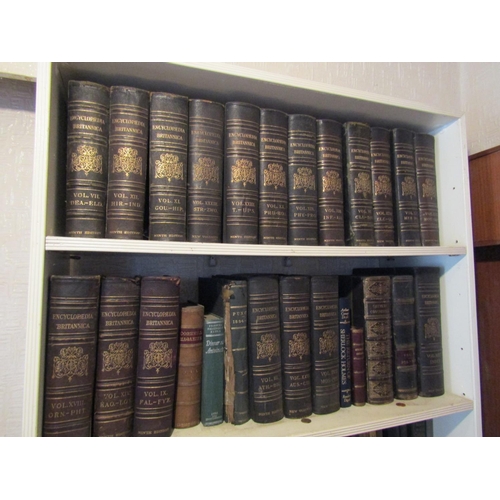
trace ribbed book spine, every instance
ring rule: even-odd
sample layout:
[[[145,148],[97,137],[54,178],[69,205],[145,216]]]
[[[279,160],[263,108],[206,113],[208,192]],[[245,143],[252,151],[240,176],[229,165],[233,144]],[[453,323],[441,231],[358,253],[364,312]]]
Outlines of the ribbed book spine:
[[[223,219],[223,239],[224,243],[243,244],[258,244],[259,205],[259,148],[260,126],[260,109],[254,105],[238,102],[228,102],[225,107],[225,149]]]
[[[103,277],[101,284],[96,378],[95,387],[93,427],[92,435],[98,437],[118,437],[131,436],[133,428],[134,398],[139,325],[140,278]]]
[[[316,414],[327,414],[339,410],[340,406],[339,361],[339,312],[338,301],[339,297],[338,286],[338,276],[312,276],[310,281],[311,293],[311,336],[312,392],[312,411]]]
[[[343,159],[342,142],[342,124],[332,120],[323,119],[317,121],[317,165],[318,187],[318,220],[319,244],[326,246],[345,246],[344,221]]]
[[[114,86],[110,90],[109,162],[106,222],[106,237],[117,239],[142,239],[144,235],[144,222],[146,207],[146,183],[148,167],[149,99],[149,92],[132,87]]]
[[[44,401],[44,413],[42,435],[48,437],[90,437],[91,433],[96,357],[100,287],[100,276],[51,276],[49,292]]]
[[[173,414],[178,347],[180,317],[179,304],[180,278],[164,276],[146,276],[141,278],[138,355],[134,411],[134,420],[133,435],[137,437],[167,437],[171,435],[173,430]]]
[[[439,246],[440,242],[439,235],[438,205],[437,200],[436,172],[435,157],[435,149],[434,136],[427,134],[415,134],[414,144],[415,148],[416,181],[417,185],[421,239],[423,246]]]
[[[352,276],[351,281],[351,333],[350,339],[351,373],[351,402],[356,406],[362,406],[366,404],[367,398],[367,370],[365,346],[365,326],[363,286],[363,281]]]
[[[317,179],[316,144],[316,119],[311,116],[292,113],[289,117],[288,128],[288,240],[289,245],[318,245],[318,202]]]
[[[188,98],[183,96],[159,92],[152,92],[150,102],[149,183],[149,239],[167,241],[186,241],[187,169],[188,119]]]
[[[345,293],[344,286],[345,281],[342,277],[339,283],[339,372],[340,396],[340,408],[350,407],[352,404],[351,370],[351,300],[349,295]],[[341,290],[340,285],[343,285]]]
[[[370,145],[372,180],[373,202],[374,229],[375,241],[375,246],[395,246],[394,225],[394,214],[393,191],[391,165],[391,135],[389,130],[378,127],[371,127],[371,140]]]
[[[280,306],[278,278],[267,276],[257,276],[248,278],[248,306],[249,390],[250,416],[256,423],[268,423],[278,421],[284,417],[283,408],[283,391],[281,367]]]
[[[414,132],[404,129],[394,129],[392,132],[392,161],[394,193],[395,221],[397,239],[399,246],[420,246],[421,242],[419,212],[415,162],[414,141]]]
[[[202,372],[201,399],[201,423],[205,426],[211,426],[221,424],[224,420],[224,321],[222,317],[214,314],[207,314],[204,318],[203,343]]]
[[[224,106],[216,102],[192,98],[189,102],[188,179],[187,190],[188,194],[187,207],[187,241],[191,242],[212,243],[220,243],[222,239],[222,219],[223,205],[222,201],[223,187],[224,153]]]
[[[371,129],[367,124],[355,122],[346,122],[344,127],[345,189],[346,240],[346,244],[353,246],[371,246],[375,245],[373,209],[373,199],[370,150]]]
[[[287,244],[288,218],[288,193],[287,182],[288,160],[288,118],[286,114],[280,111],[271,109],[262,109],[260,117],[260,168],[259,172],[260,178],[259,205],[259,244]]]

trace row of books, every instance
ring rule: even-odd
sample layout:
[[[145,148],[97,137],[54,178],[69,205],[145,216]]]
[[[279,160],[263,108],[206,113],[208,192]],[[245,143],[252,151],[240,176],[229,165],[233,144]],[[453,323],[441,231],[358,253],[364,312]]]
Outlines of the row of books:
[[[92,82],[71,80],[68,93],[67,161],[66,168],[66,236],[83,237],[248,244],[359,246],[439,246],[439,235],[434,136],[401,128],[387,129],[353,121],[343,123],[304,114],[289,114],[243,102],[221,103],[174,94],[121,86],[108,87]]]
[[[433,420],[424,420],[422,421],[415,422],[408,424],[404,424],[388,428],[353,435],[352,437],[433,437]]]
[[[420,267],[400,269],[354,270],[350,276],[259,275],[199,277],[197,302],[180,304],[180,277],[152,276],[128,278],[99,276],[51,276],[49,292],[43,436],[170,436],[175,428],[218,425],[224,422],[239,425],[251,420],[265,424],[287,418],[299,419],[315,414],[329,414],[351,405],[384,404],[395,400],[438,396],[444,393],[439,298],[439,268]]]

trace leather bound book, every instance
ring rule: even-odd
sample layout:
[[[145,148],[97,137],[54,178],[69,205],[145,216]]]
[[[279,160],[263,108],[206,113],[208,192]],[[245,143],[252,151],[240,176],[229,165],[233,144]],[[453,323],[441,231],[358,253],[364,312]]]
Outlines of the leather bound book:
[[[248,355],[247,332],[247,311],[248,307],[247,286],[247,281],[243,279],[238,280],[225,277],[198,278],[198,301],[205,306],[205,312],[211,312],[223,317],[224,324],[225,349],[224,354],[224,420],[229,423],[237,425],[243,424],[249,420]]]
[[[254,276],[248,278],[248,336],[249,358],[249,396],[250,416],[256,423],[269,423],[278,421],[284,417],[283,406],[283,389],[281,367],[280,307],[279,300],[279,283],[278,278],[271,276]]]
[[[391,276],[392,315],[394,378],[395,399],[409,400],[414,399],[418,396],[417,379],[417,368],[415,334],[415,303],[414,280],[412,275],[407,274]]]
[[[93,397],[94,390],[100,289],[100,276],[50,276],[46,354],[43,424],[42,435],[48,437],[91,437]]]
[[[342,124],[328,119],[317,120],[317,164],[318,186],[318,218],[319,244],[327,246],[345,246],[344,221],[344,198],[343,181],[344,177],[343,166],[342,133]]]
[[[258,244],[259,204],[259,147],[260,125],[260,109],[252,104],[237,102],[230,102],[225,104],[225,142],[224,175],[223,224],[223,243],[244,244]]]
[[[393,173],[394,205],[395,222],[397,241],[400,246],[420,246],[421,242],[416,174],[415,164],[414,143],[414,133],[409,130],[397,128],[392,130],[392,169]]]
[[[180,313],[179,297],[180,285],[180,278],[167,276],[146,276],[141,278],[141,287],[138,353],[134,413],[133,437],[166,437],[171,436],[173,429],[173,415],[179,335]]]
[[[311,293],[311,342],[312,386],[312,411],[316,414],[328,414],[340,409],[339,358],[339,307],[338,276],[311,276],[310,281]]]
[[[95,388],[93,427],[92,435],[98,437],[118,437],[131,436],[133,428],[134,398],[139,325],[140,285],[140,278],[103,277],[101,283],[99,318],[99,327],[97,349],[97,362]]]
[[[356,122],[346,122],[344,128],[345,194],[344,202],[346,231],[346,244],[352,246],[371,246],[375,245],[373,209],[373,199],[370,150],[371,130],[368,124]]]
[[[391,162],[391,134],[389,130],[379,127],[371,127],[371,140],[370,144],[373,200],[374,233],[376,246],[395,246],[394,223],[394,213],[393,192]]]
[[[71,80],[68,84],[68,111],[66,179],[66,236],[94,238],[103,238],[105,234],[106,198],[108,175],[109,96],[109,88],[93,82]]]
[[[432,397],[444,394],[444,380],[442,346],[440,295],[440,269],[436,267],[415,267],[414,272],[415,296],[416,344],[419,396]]]
[[[421,237],[422,246],[439,246],[440,242],[439,235],[438,205],[437,200],[435,153],[435,149],[434,136],[427,134],[421,134],[417,133],[414,138],[416,175],[417,188]]]
[[[316,119],[311,116],[299,114],[293,114],[289,116],[288,127],[288,245],[318,245],[318,203],[317,180],[316,147]]]
[[[106,223],[106,237],[117,239],[143,239],[146,195],[146,184],[148,165],[149,100],[151,95],[147,91],[131,87],[113,86],[110,90],[109,160]]]
[[[201,420],[201,391],[203,348],[204,310],[203,304],[188,304],[181,307],[181,320],[180,327],[177,389],[175,401],[175,413],[174,424],[175,428],[188,428],[198,425]]]
[[[288,160],[288,118],[286,114],[280,111],[272,109],[262,109],[260,116],[260,168],[259,172],[260,178],[259,205],[259,244],[287,244],[288,218],[288,193],[287,182]]]
[[[149,183],[149,229],[148,234],[150,240],[175,241],[186,241],[187,169],[188,119],[188,98],[183,96],[160,92],[152,92],[150,100]]]
[[[340,408],[350,407],[352,404],[352,384],[351,380],[352,375],[351,364],[351,305],[350,276],[339,276],[339,374],[340,396]]]
[[[189,102],[189,125],[188,158],[187,241],[191,242],[212,243],[220,243],[222,239],[222,204],[224,157],[224,106],[217,102],[192,98]]]
[[[224,321],[222,317],[214,314],[206,314],[204,318],[203,343],[202,370],[201,401],[201,423],[205,426],[211,426],[221,424],[224,420]]]
[[[282,360],[284,412],[286,418],[300,418],[309,416],[312,412],[311,352],[311,317],[310,276],[281,276],[280,281],[280,303]]]

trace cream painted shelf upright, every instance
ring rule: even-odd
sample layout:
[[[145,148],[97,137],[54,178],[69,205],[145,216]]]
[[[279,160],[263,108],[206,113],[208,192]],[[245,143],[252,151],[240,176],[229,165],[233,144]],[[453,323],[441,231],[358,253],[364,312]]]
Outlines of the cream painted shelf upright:
[[[437,436],[481,436],[480,400],[472,238],[465,130],[464,120],[411,102],[224,64],[144,63],[45,63],[38,66],[32,238],[31,250],[23,432],[25,436],[40,436],[42,421],[45,332],[48,279],[51,274],[95,274],[138,275],[175,274],[181,277],[181,299],[196,300],[196,277],[217,274],[248,272],[295,274],[349,274],[354,267],[398,266],[435,265],[441,267],[442,323],[446,395],[438,398],[422,398],[399,405],[353,407],[323,416],[312,415],[307,423],[288,419],[265,425],[250,422],[242,426],[221,425],[210,428],[198,427],[174,432],[174,436],[304,436],[348,435],[434,417],[434,431]],[[153,91],[164,91],[222,102],[239,100],[292,113],[305,113],[320,118],[331,118],[341,122],[355,120],[389,128],[404,127],[435,134],[441,247],[401,248],[311,247],[205,244],[80,239],[64,237],[66,106],[67,84],[70,79],[84,79],[108,85],[130,85]]]

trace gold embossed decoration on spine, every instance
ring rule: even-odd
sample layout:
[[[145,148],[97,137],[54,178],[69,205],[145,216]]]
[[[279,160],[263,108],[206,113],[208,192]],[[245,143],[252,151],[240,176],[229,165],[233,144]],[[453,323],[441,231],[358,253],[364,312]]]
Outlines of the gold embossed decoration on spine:
[[[226,103],[225,124],[224,190],[223,217],[223,243],[244,244],[258,244],[259,196],[259,147],[260,125],[260,109],[256,106],[247,103],[235,102]]]
[[[137,88],[118,86],[112,86],[110,91],[109,165],[106,222],[106,237],[118,239],[142,239],[144,235],[145,202],[146,183],[148,167],[149,100],[149,92]]]
[[[106,195],[108,176],[109,95],[109,88],[99,84],[91,82],[70,80],[68,84],[68,109],[66,186],[66,236],[93,238],[103,238],[105,234],[106,202]]]

